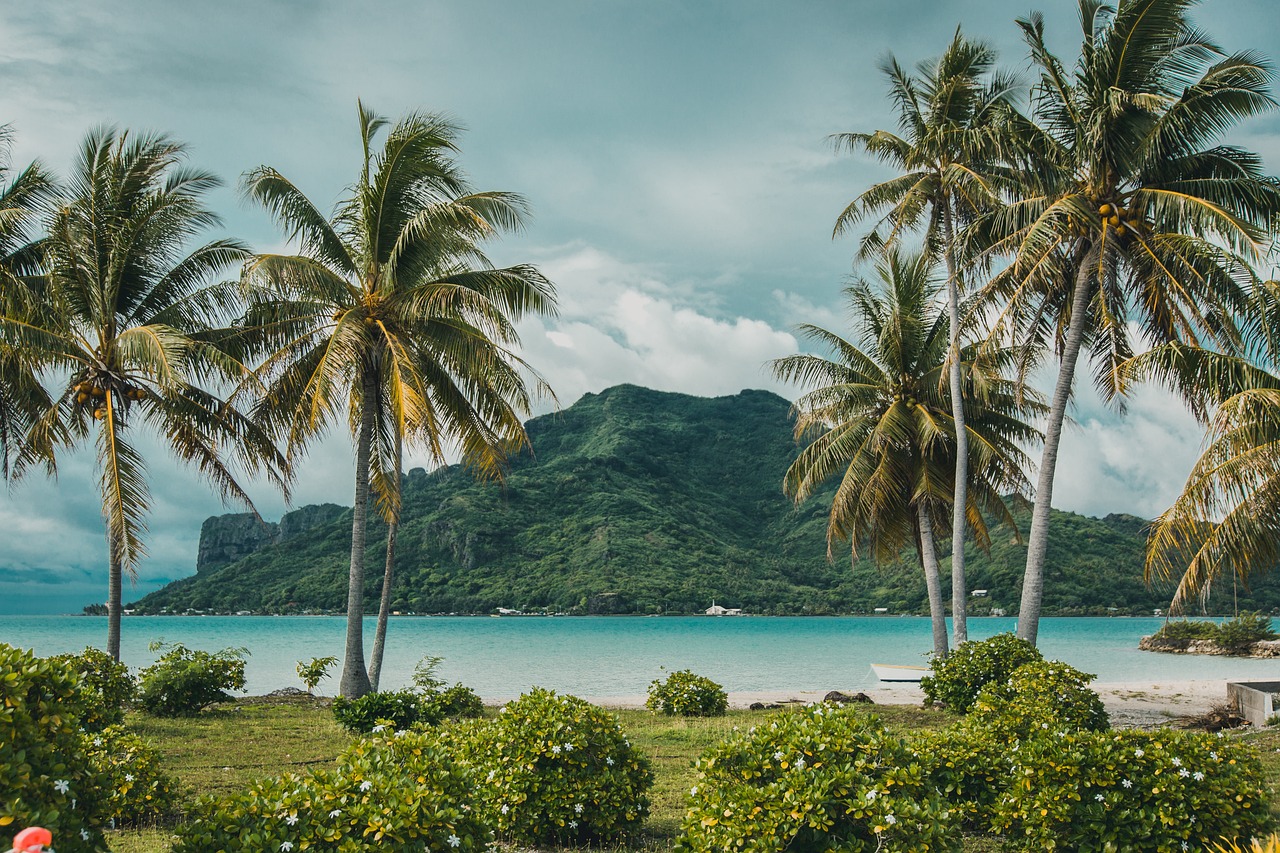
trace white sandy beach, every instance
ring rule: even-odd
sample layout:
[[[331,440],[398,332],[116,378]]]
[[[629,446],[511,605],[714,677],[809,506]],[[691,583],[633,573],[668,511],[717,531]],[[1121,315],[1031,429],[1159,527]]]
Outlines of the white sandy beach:
[[[1092,685],[1102,699],[1114,725],[1122,727],[1153,726],[1185,717],[1199,716],[1227,702],[1226,680],[1160,680],[1162,681],[1100,683]],[[745,708],[756,702],[768,704],[820,702],[827,690],[803,690],[799,691],[745,691],[729,693],[730,707]],[[917,685],[895,685],[860,689],[832,687],[848,694],[864,693],[877,704],[894,705],[922,705],[925,697]],[[587,697],[593,702],[604,707],[623,708],[644,707],[645,696],[641,695]]]

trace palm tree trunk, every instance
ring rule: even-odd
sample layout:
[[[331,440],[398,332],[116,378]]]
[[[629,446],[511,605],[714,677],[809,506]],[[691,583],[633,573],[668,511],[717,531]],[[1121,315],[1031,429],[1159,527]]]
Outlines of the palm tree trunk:
[[[402,496],[398,496],[393,517],[390,521],[388,527],[385,566],[376,631],[370,662],[369,675],[372,691],[377,692],[379,687],[393,582],[395,548],[401,507]],[[395,488],[400,491],[401,485],[402,450],[403,438],[397,433],[395,451]]]
[[[949,372],[952,411],[955,429],[955,450],[956,454],[952,522],[951,572],[952,576],[952,609],[954,641],[957,646],[967,640],[967,592],[964,541],[967,526],[968,444],[964,409],[959,306],[960,285],[954,257],[954,241],[950,201],[946,198],[942,213],[944,248],[947,271],[947,288],[950,325]]]
[[[347,607],[347,632],[343,670],[340,682],[340,694],[348,699],[357,698],[370,692],[370,683],[363,656],[364,579],[364,557],[369,496],[370,464],[370,452],[376,412],[374,403],[375,383],[367,370],[363,377],[362,414],[357,440],[352,536]]]
[[[108,598],[107,605],[108,625],[107,652],[116,662],[120,660],[122,569],[119,546],[108,532],[109,560]]]
[[[930,514],[924,502],[919,502],[917,506],[917,536],[918,554],[925,576],[932,622],[933,648],[934,658],[940,660],[948,656],[948,634],[945,614],[940,585],[940,571],[933,538],[933,528]]]
[[[1087,263],[1082,259],[1077,270],[1070,317],[1061,362],[1048,417],[1028,540],[1028,550],[1018,622],[1017,636],[1034,644],[1037,640],[1043,592],[1044,566],[1047,547],[1052,493],[1060,440],[1067,407],[1070,399],[1076,365],[1088,320],[1087,315],[1092,289]]]

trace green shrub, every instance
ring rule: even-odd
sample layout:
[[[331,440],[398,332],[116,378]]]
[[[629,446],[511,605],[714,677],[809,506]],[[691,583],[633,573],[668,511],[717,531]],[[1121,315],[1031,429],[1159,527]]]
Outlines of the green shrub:
[[[721,685],[705,677],[695,674],[689,670],[670,673],[665,680],[655,679],[649,687],[646,707],[656,712],[671,715],[708,717],[725,715],[728,707],[727,695]]]
[[[1010,742],[979,726],[954,726],[940,731],[922,731],[911,735],[907,742],[918,755],[936,790],[943,796],[953,814],[968,831],[989,832],[994,818],[995,807],[1010,782]]]
[[[14,831],[27,826],[42,826],[52,831],[61,853],[98,853],[107,849],[101,829],[103,823],[102,782],[86,751],[80,724],[86,700],[77,671],[66,662],[38,658],[29,652],[0,643],[0,831]]]
[[[435,723],[438,718],[432,717],[432,711],[418,694],[408,690],[391,692],[373,692],[352,700],[341,697],[335,698],[332,709],[336,721],[350,732],[372,733],[378,726],[389,726],[395,730],[405,730],[422,721]]]
[[[158,751],[141,738],[118,726],[111,726],[99,732],[86,735],[88,756],[98,771],[102,789],[106,794],[105,817],[117,826],[130,826],[156,822],[172,809],[175,797],[171,780],[162,770]]]
[[[207,853],[211,851],[236,851],[350,853],[372,849],[393,853],[415,851],[485,851],[493,834],[471,803],[474,780],[468,770],[454,761],[431,733],[412,732],[360,741],[340,756],[335,769],[318,769],[255,783],[246,790],[225,798],[207,798],[197,801],[186,824],[178,828],[172,853]]]
[[[614,839],[622,833],[637,830],[648,811],[648,791],[654,779],[648,762],[631,746],[614,715],[575,697],[536,688],[503,708],[496,719],[447,727],[459,755],[477,770],[477,791],[490,821],[502,837],[519,844],[576,844]]]
[[[483,702],[473,689],[458,683],[451,687],[435,690],[421,697],[428,710],[427,715],[433,720],[479,718],[484,712]]]
[[[1244,613],[1233,619],[1225,621],[1217,626],[1215,639],[1219,646],[1228,651],[1236,653],[1247,653],[1255,642],[1277,639],[1277,633],[1272,629],[1270,617],[1259,613]]]
[[[245,657],[249,653],[243,649],[224,649],[215,653],[188,649],[181,643],[169,644],[151,643],[151,651],[164,651],[156,662],[140,672],[139,704],[147,712],[159,717],[176,717],[193,716],[212,704],[234,700],[227,690],[243,690],[245,686]]]
[[[95,732],[123,722],[125,712],[133,700],[136,684],[126,665],[114,659],[107,653],[92,647],[88,647],[80,654],[66,654],[54,656],[50,659],[68,664],[79,673],[83,689],[88,691],[90,701],[86,702],[86,710],[80,721],[85,730]]]
[[[1030,848],[1082,851],[1157,850],[1201,849],[1220,839],[1258,835],[1268,824],[1268,803],[1260,761],[1247,745],[1204,733],[1162,730],[1143,731],[1060,733],[1021,742],[1010,750],[1012,782],[996,807],[996,828]]]
[[[675,849],[681,853],[719,853],[726,850],[791,851],[959,851],[958,821],[937,790],[924,762],[901,740],[886,733],[877,721],[862,719],[854,709],[822,705],[779,715],[752,730],[736,733],[703,755],[696,765],[698,777],[688,799],[689,808]]]
[[[313,658],[309,661],[298,661],[296,670],[308,693],[313,693],[319,682],[329,676],[328,670],[338,663],[338,658],[332,656]]]
[[[1086,685],[1095,677],[1058,661],[1036,661],[1019,667],[1004,681],[993,681],[984,686],[971,707],[965,722],[976,729],[989,731],[1006,740],[1022,739],[1047,730],[1072,730],[1103,731],[1109,728],[1109,719],[1100,697]]]
[[[1205,620],[1183,620],[1168,620],[1152,635],[1152,639],[1166,646],[1183,649],[1187,648],[1192,640],[1216,640],[1218,628],[1216,623]]]
[[[986,640],[965,642],[956,647],[947,658],[933,663],[932,674],[924,677],[920,684],[927,699],[960,713],[967,713],[982,688],[989,683],[1006,680],[1018,666],[1044,659],[1035,646],[1008,633],[1000,633]]]

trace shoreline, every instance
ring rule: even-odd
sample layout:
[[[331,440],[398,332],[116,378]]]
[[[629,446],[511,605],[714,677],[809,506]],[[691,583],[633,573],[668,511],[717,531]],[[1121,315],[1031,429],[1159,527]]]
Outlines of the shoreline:
[[[1227,679],[1162,680],[1095,683],[1090,686],[1101,698],[1113,725],[1119,727],[1150,727],[1168,723],[1181,718],[1199,716],[1227,703]],[[774,704],[805,704],[822,701],[828,690],[802,690],[772,691],[729,691],[730,709],[746,709],[753,703]],[[924,705],[924,694],[918,685],[894,685],[865,688],[844,688],[839,691],[851,695],[864,692],[876,705]],[[612,709],[644,709],[645,694],[614,696],[583,696],[588,702]]]

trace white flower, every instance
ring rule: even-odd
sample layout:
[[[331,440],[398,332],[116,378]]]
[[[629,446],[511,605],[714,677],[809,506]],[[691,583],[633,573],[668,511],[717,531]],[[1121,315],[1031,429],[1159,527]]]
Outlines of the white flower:
[[[288,841],[285,841],[280,844],[279,850],[283,852],[281,853],[285,853],[292,850],[294,846],[292,842]]]
[[[885,818],[885,823],[891,826],[897,823],[897,818],[892,814],[888,814]]]
[[[805,766],[805,760],[801,757],[796,759],[794,763],[794,768],[798,770],[802,770]]]
[[[1101,793],[1095,794],[1095,800],[1101,802],[1105,801],[1105,796]]]
[[[574,810],[576,814],[582,814],[584,810],[583,804],[579,803],[574,805]]]
[[[451,834],[447,839],[449,846],[455,848],[461,845],[461,839],[455,834]]]
[[[360,791],[365,792],[369,791],[373,787],[372,782],[368,780],[363,780],[359,787]]]
[[[133,782],[134,778],[133,774],[129,773],[125,774],[125,780],[128,782]]]
[[[1219,757],[1217,752],[1212,750],[1209,754],[1212,759],[1217,760],[1218,760]]]
[[[1188,850],[1190,846],[1188,841],[1185,840],[1181,842],[1181,849],[1185,851]]]
[[[93,744],[98,747],[103,746],[104,740],[100,736],[93,739]]]
[[[1178,774],[1180,778],[1186,778],[1191,775],[1189,771],[1185,768],[1179,770]]]
[[[1134,755],[1137,757],[1143,757],[1145,753],[1143,749],[1139,748],[1134,751]]]
[[[1176,767],[1182,767],[1182,762],[1180,758],[1176,757],[1172,759],[1172,765]]]
[[[611,757],[606,757],[606,764],[612,767],[615,763],[614,759]]]
[[[82,840],[86,841],[90,840],[91,836],[87,829],[80,829],[80,833]]]
[[[554,754],[560,754],[562,750],[561,746],[557,744],[552,746],[551,752]]]
[[[376,724],[371,730],[372,733],[379,733],[385,730],[388,727],[384,724]]]
[[[696,786],[691,787],[690,791],[690,795],[696,795],[698,791],[698,786],[694,785]]]
[[[492,781],[494,778],[496,771],[492,770],[490,770],[488,774],[487,779],[488,781]]]
[[[285,818],[286,825],[293,826],[297,824],[299,819],[297,815],[291,814]]]
[[[781,751],[776,751],[773,755],[774,760],[781,761],[784,757],[784,753]]]
[[[574,748],[572,743],[567,742],[563,744],[563,750],[566,752],[571,752]]]
[[[1041,725],[1042,730],[1043,729],[1047,729],[1049,728],[1049,724],[1047,722],[1043,722]]]
[[[877,791],[873,789],[868,791],[865,796],[865,799],[869,802],[874,802],[878,795]]]
[[[1124,788],[1128,789],[1132,788],[1133,783],[1128,779],[1124,779],[1121,784]]]
[[[503,804],[500,810],[502,814],[506,815],[509,811],[509,808],[508,804]]]
[[[1197,781],[1203,781],[1206,775],[1202,772],[1197,771],[1193,774],[1193,778]]]
[[[60,779],[54,782],[54,787],[57,792],[64,795],[68,793],[70,785],[68,781]]]
[[[328,816],[331,818],[338,818],[341,814],[341,810],[337,809],[329,811]]]
[[[571,828],[577,828],[578,824],[577,820],[570,820],[567,825]]]

